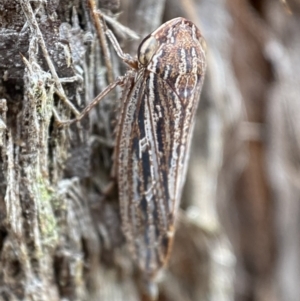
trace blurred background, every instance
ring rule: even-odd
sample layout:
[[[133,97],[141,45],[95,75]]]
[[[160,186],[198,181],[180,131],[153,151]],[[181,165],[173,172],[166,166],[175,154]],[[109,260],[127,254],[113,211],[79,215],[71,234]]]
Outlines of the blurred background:
[[[193,21],[200,29],[207,42],[207,71],[198,111],[187,179],[178,220],[174,246],[168,267],[158,281],[159,301],[300,301],[300,100],[300,0],[98,0],[97,5],[105,15],[106,23],[114,32],[122,48],[135,57],[140,40],[168,20],[180,16]],[[126,250],[120,227],[118,202],[116,195],[108,201],[103,199],[103,191],[109,179],[111,164],[114,109],[121,92],[117,89],[95,109],[81,127],[74,125],[70,129],[57,129],[52,115],[53,106],[64,119],[70,118],[70,112],[61,103],[62,93],[57,91],[56,82],[45,60],[45,54],[30,21],[26,5],[31,5],[59,77],[74,80],[62,81],[62,86],[68,98],[79,107],[83,107],[109,83],[109,73],[92,19],[89,4],[85,1],[0,1],[0,75],[0,111],[2,118],[0,125],[1,151],[0,248],[0,300],[88,300],[148,300],[147,291]],[[113,77],[124,74],[126,70],[109,43]],[[31,124],[31,114],[42,101],[47,101],[44,117]],[[37,161],[26,161],[29,157],[23,154],[36,154]],[[120,23],[133,31],[140,37],[136,40],[133,33],[120,26]],[[42,130],[32,135],[39,123]],[[21,58],[20,53],[28,59],[27,63]]]

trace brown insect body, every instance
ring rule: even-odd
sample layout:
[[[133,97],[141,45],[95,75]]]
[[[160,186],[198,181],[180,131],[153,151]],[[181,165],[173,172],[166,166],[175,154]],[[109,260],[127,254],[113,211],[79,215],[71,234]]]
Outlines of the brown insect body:
[[[122,227],[130,251],[139,267],[151,279],[167,262],[170,252],[174,235],[175,222],[186,174],[187,165],[196,109],[198,105],[206,67],[205,53],[203,47],[203,39],[199,30],[192,22],[182,18],[176,18],[164,24],[143,40],[138,51],[138,71],[130,70],[125,77],[123,94],[117,132],[115,156],[116,160],[116,171],[119,193]]]

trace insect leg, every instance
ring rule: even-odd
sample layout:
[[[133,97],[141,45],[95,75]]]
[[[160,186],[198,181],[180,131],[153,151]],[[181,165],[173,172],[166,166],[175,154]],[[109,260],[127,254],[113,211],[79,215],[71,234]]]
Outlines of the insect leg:
[[[138,64],[137,60],[131,57],[128,53],[124,53],[121,48],[116,38],[111,30],[107,29],[106,30],[106,35],[107,35],[119,57],[123,60],[123,62],[130,66],[132,68],[136,70],[138,69]]]
[[[116,86],[121,85],[124,83],[125,77],[121,76],[123,77],[118,77],[114,82],[110,84],[100,93],[94,98],[92,102],[87,105],[84,109],[75,119],[64,121],[59,121],[57,122],[59,126],[69,125],[75,122],[81,121],[91,110],[94,107],[110,92],[116,87]]]

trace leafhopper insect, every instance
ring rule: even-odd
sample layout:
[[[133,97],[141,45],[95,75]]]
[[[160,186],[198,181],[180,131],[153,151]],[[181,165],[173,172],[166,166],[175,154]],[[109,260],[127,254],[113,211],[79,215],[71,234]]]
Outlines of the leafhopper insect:
[[[130,68],[124,77],[119,78],[94,99],[76,120],[79,120],[107,94],[119,84],[123,87],[120,110],[117,122],[113,175],[117,180],[119,195],[120,213],[122,225],[122,230],[133,258],[140,269],[148,278],[152,279],[162,267],[166,265],[171,251],[175,228],[175,224],[183,187],[185,180],[196,109],[198,105],[206,68],[206,59],[204,46],[205,42],[198,28],[191,22],[183,18],[179,17],[165,23],[142,41],[138,49],[137,60],[122,52],[114,37],[108,33],[118,54]]]

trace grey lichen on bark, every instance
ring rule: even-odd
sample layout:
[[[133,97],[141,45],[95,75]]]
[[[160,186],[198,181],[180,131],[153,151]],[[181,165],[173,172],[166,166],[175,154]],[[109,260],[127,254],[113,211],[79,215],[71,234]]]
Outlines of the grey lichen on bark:
[[[89,299],[89,294],[84,281],[90,274],[86,271],[94,270],[87,265],[96,261],[99,254],[99,240],[89,213],[89,207],[80,182],[88,175],[89,166],[87,156],[80,157],[80,162],[71,168],[67,169],[70,154],[88,151],[87,136],[87,123],[73,128],[59,128],[54,117],[56,115],[63,119],[70,119],[70,109],[67,102],[73,103],[77,106],[85,106],[82,100],[84,91],[81,70],[86,67],[83,53],[89,46],[84,45],[83,35],[78,28],[69,27],[69,37],[73,36],[77,43],[76,49],[82,53],[79,59],[73,61],[70,46],[71,40],[64,40],[59,34],[64,25],[51,6],[57,4],[49,1],[46,6],[43,2],[31,3],[26,0],[6,5],[6,16],[2,15],[1,42],[1,132],[1,166],[0,233],[0,300],[60,300],[65,297],[70,300]],[[77,12],[74,10],[73,21],[77,19]]]

